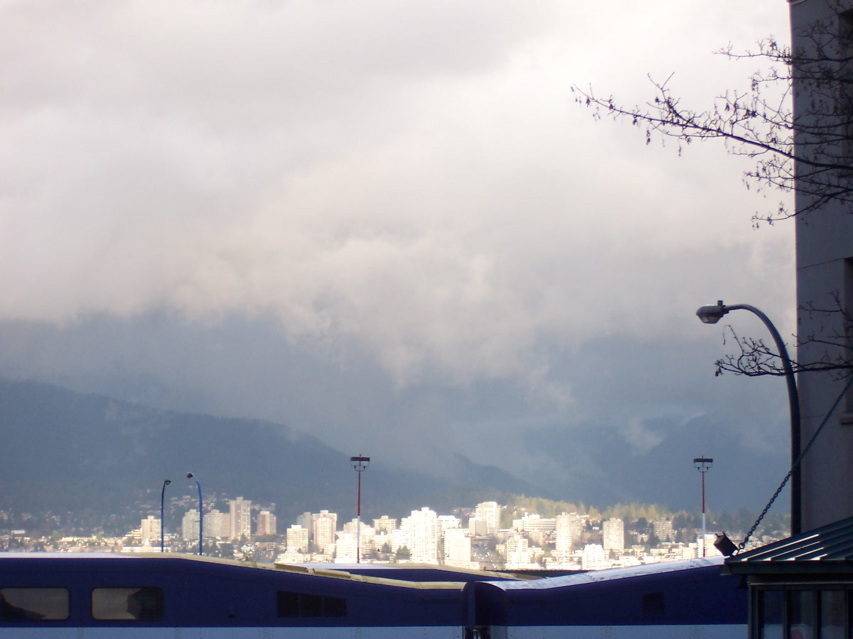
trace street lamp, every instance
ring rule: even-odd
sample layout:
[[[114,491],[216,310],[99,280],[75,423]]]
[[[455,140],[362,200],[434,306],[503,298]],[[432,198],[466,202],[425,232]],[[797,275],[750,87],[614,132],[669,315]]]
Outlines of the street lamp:
[[[356,554],[357,563],[360,563],[360,526],[361,504],[361,476],[363,472],[368,466],[370,461],[369,457],[359,455],[351,457],[350,460],[358,476],[357,505],[357,531]]]
[[[171,484],[171,480],[167,479],[164,480],[161,492],[160,517],[161,531],[161,553],[164,552],[164,502],[165,490],[167,485]]]
[[[770,332],[778,350],[787,384],[788,397],[789,401],[791,450],[791,535],[798,535],[801,531],[801,476],[799,464],[799,459],[801,446],[800,433],[800,408],[798,391],[791,361],[784,343],[777,329],[765,314],[757,308],[747,304],[725,305],[721,299],[716,305],[702,306],[695,313],[704,324],[715,324],[727,313],[734,310],[748,310],[760,318]]]
[[[198,553],[201,557],[203,553],[203,512],[202,489],[199,481],[192,472],[188,472],[185,476],[189,479],[194,479],[197,485],[199,500],[199,548]]]
[[[706,519],[705,496],[705,474],[711,467],[713,462],[713,458],[699,457],[693,459],[694,465],[701,475],[701,479],[702,529],[702,556],[706,557]]]

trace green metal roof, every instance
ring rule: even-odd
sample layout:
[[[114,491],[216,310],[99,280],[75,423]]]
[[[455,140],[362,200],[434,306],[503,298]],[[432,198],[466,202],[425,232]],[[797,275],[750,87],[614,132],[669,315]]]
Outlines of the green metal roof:
[[[800,573],[853,572],[853,518],[849,518],[745,552],[729,557],[725,562],[725,571],[738,574],[789,573]]]

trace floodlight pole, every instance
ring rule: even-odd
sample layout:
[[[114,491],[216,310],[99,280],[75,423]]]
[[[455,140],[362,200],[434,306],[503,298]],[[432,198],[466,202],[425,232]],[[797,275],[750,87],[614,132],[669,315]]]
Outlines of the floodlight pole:
[[[203,553],[203,510],[202,489],[199,481],[192,472],[188,472],[186,476],[189,479],[194,479],[197,485],[199,501],[199,546],[198,553],[200,557]]]
[[[761,319],[771,334],[779,353],[787,385],[790,419],[791,459],[791,535],[799,535],[802,531],[802,497],[800,464],[801,444],[801,422],[799,396],[793,367],[785,344],[776,328],[770,320],[762,311],[748,304],[725,305],[721,299],[716,305],[712,305],[700,307],[696,313],[702,322],[708,324],[715,324],[726,314],[733,310],[746,310],[751,312]]]
[[[705,473],[710,469],[713,462],[713,458],[699,457],[693,459],[693,463],[701,475],[701,502],[702,524],[702,556],[706,557],[706,518],[705,495]]]
[[[361,476],[363,472],[368,466],[370,461],[370,457],[366,457],[361,455],[351,457],[350,460],[354,469],[357,473],[358,478],[357,499],[357,531],[356,554],[356,563],[360,563],[360,535],[361,513]]]
[[[167,485],[171,484],[171,480],[167,479],[164,480],[161,492],[160,514],[161,534],[161,553],[165,552],[164,551],[164,538],[165,534],[164,529],[164,504],[165,490]]]

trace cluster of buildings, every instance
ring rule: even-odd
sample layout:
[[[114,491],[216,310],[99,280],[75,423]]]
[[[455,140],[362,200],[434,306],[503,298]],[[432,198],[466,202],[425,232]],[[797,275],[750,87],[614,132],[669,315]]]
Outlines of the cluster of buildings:
[[[376,563],[411,562],[469,569],[533,570],[590,570],[692,558],[716,553],[713,533],[705,541],[695,529],[674,530],[672,519],[664,518],[640,526],[616,517],[600,520],[574,512],[548,517],[526,512],[502,528],[505,507],[493,501],[480,503],[473,509],[457,509],[457,514],[443,515],[425,506],[400,519],[384,516],[369,520],[354,519],[339,523],[338,514],[324,510],[303,513],[279,535],[276,518],[270,509],[254,506],[251,501],[241,497],[229,501],[227,513],[214,508],[204,514],[202,525],[206,553],[217,555],[227,548],[227,556],[241,558],[246,556],[291,564],[316,563]],[[189,508],[183,516],[180,530],[163,535],[166,551],[193,552],[198,542],[199,528],[198,509]],[[128,534],[123,543],[123,552],[157,550],[161,540],[160,519],[152,515],[142,520],[140,527]]]

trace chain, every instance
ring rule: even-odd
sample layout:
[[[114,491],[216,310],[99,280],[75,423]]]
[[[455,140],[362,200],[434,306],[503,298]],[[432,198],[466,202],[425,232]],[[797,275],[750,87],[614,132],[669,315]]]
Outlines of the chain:
[[[759,516],[746,535],[743,541],[739,544],[738,549],[735,554],[743,550],[751,537],[779,495],[797,467],[805,455],[814,443],[821,432],[840,403],[842,399],[853,386],[853,377],[851,377],[835,401],[820,425],[802,451],[792,463],[791,468]]]

